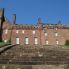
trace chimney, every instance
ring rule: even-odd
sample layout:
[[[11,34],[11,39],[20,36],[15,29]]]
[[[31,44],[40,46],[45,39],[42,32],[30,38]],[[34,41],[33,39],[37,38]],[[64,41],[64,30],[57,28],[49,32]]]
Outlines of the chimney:
[[[16,14],[13,14],[13,24],[16,24]]]
[[[1,8],[0,11],[0,18],[4,17],[4,8]]]

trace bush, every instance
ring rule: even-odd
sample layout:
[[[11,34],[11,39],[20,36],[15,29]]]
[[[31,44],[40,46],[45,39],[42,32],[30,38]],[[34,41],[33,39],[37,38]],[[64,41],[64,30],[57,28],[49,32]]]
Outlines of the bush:
[[[69,40],[66,40],[65,45],[68,46],[69,44]]]

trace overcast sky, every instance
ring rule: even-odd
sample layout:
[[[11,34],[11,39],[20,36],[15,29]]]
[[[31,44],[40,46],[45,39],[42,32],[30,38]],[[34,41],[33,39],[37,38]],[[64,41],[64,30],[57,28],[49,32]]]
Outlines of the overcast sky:
[[[69,0],[0,0],[0,8],[5,8],[5,14],[6,18],[10,20],[11,22],[12,20],[12,14],[16,14],[17,18],[16,23],[21,24],[36,24],[39,17],[42,19],[43,23],[57,23],[60,19],[63,24],[68,24],[69,22]]]

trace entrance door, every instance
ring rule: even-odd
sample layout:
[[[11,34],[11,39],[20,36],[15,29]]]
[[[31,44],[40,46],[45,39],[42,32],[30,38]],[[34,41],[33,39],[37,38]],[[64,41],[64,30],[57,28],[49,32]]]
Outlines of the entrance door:
[[[19,44],[19,38],[16,38],[16,44]]]

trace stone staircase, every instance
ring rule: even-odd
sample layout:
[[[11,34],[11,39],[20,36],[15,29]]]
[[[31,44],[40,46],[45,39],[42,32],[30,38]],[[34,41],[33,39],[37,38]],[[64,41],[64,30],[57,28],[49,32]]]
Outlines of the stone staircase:
[[[61,67],[62,67],[62,66],[66,68],[67,67],[68,69],[69,59],[69,50],[67,49],[66,49],[59,47],[60,48],[56,47],[47,46],[49,47],[45,46],[47,47],[33,47],[25,46],[27,47],[23,46],[25,47],[21,46],[17,46],[19,45],[12,47],[4,52],[2,54],[1,52],[0,59],[0,66],[2,67],[4,65],[7,67],[1,69],[13,69],[11,68],[16,69],[18,69],[18,67],[21,69],[34,69],[37,65],[37,69],[38,69],[38,66],[41,67],[39,69],[41,68],[42,69],[51,69],[54,68],[52,69],[54,69],[55,66],[56,68],[58,64],[58,67]],[[49,66],[49,68],[43,68],[42,64],[43,65],[45,65],[45,67],[47,67],[50,65],[51,67],[53,68],[51,68]],[[29,68],[26,68],[27,67]],[[59,68],[58,68],[59,69],[61,68]],[[62,68],[63,69],[65,68]]]

